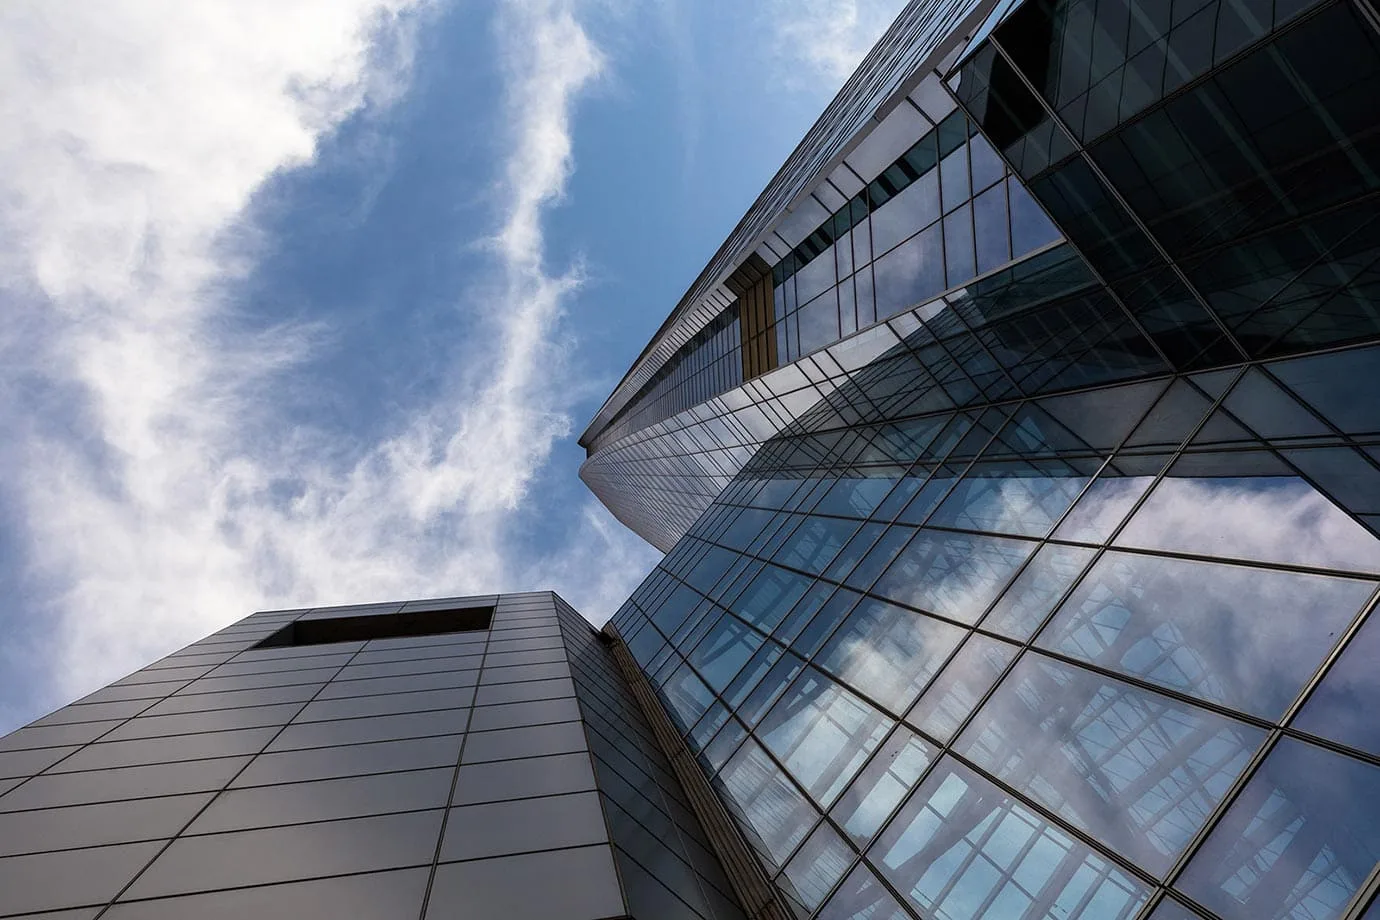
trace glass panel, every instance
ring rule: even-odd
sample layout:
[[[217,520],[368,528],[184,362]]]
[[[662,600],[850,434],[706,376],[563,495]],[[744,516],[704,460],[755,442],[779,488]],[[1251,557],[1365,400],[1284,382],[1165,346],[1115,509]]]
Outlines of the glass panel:
[[[701,720],[693,727],[686,738],[692,751],[702,751],[717,733],[729,720],[729,712],[721,703],[715,702]]]
[[[817,814],[803,795],[793,786],[752,738],[748,738],[733,756],[715,781],[727,803],[736,811],[749,834],[756,837],[754,844],[770,863],[779,867],[814,824]]]
[[[802,306],[797,313],[800,347],[800,354],[807,354],[838,340],[840,336],[837,295],[832,289]]]
[[[875,585],[874,592],[903,603],[969,624],[974,623],[1034,548],[1034,543],[1006,538],[946,533],[921,530]]]
[[[1380,754],[1380,720],[1375,717],[1375,703],[1380,696],[1380,623],[1372,612],[1311,696],[1293,723],[1296,728],[1375,754]]]
[[[821,823],[801,847],[786,868],[784,874],[791,885],[799,902],[812,912],[820,904],[852,864],[856,855],[841,837],[825,823]]]
[[[859,601],[861,595],[845,588],[839,588],[822,606],[819,611],[792,644],[792,648],[801,654],[811,656],[815,654]]]
[[[806,303],[836,283],[835,260],[832,246],[797,271],[795,277],[797,295],[801,303]]]
[[[892,525],[870,549],[860,564],[855,567],[845,580],[848,585],[864,590],[870,589],[876,579],[891,563],[908,542],[916,531],[911,527]]]
[[[943,159],[940,164],[940,171],[944,212],[948,212],[969,200],[971,193],[966,145],[962,145]]]
[[[864,864],[859,864],[839,888],[817,916],[817,920],[913,920],[912,916],[904,910]]]
[[[999,917],[1003,920],[1130,920],[1149,896],[1143,885],[1102,856],[954,760],[945,757],[920,786],[869,853],[884,876],[926,917],[958,918]]]
[[[1324,436],[1331,434],[1329,429],[1259,370],[1251,368],[1241,379],[1224,402],[1224,406],[1261,436],[1271,438]]]
[[[940,224],[936,223],[874,262],[873,266],[876,312],[879,319],[889,317],[900,311],[917,305],[943,291],[945,287],[942,236]]]
[[[1126,441],[1126,448],[1176,448],[1183,443],[1211,408],[1211,403],[1199,390],[1183,379],[1176,379],[1151,411]]]
[[[810,667],[792,685],[762,720],[756,734],[814,799],[827,806],[854,774],[869,754],[881,741],[892,725],[881,713]]]
[[[756,651],[746,665],[737,675],[724,693],[724,698],[731,707],[736,707],[757,684],[781,655],[782,647],[773,642],[768,642]]]
[[[1150,920],[1203,920],[1198,914],[1170,898],[1166,896],[1150,916]]]
[[[717,772],[737,748],[746,736],[746,731],[736,719],[730,719],[703,750],[702,757],[709,773]]]
[[[1354,515],[1362,516],[1380,512],[1380,469],[1360,450],[1342,447],[1301,450],[1283,450],[1282,456],[1302,472],[1331,501]]]
[[[1315,357],[1281,362],[1269,365],[1269,370],[1341,431],[1352,435],[1380,431],[1380,404],[1368,388],[1355,386],[1357,380],[1375,380],[1380,374],[1380,348],[1372,347]]]
[[[994,606],[982,624],[984,628],[1021,641],[1030,637],[1087,565],[1095,553],[1091,548],[1045,544]]]
[[[1028,653],[1021,659],[953,747],[1010,784],[1123,853],[1154,874],[1163,874],[1205,821],[1266,736],[1263,731],[1061,662]]]
[[[944,220],[945,254],[948,287],[953,287],[966,282],[976,275],[973,228],[971,208],[966,205],[947,215]]]
[[[898,522],[916,524],[923,523],[936,506],[941,502],[966,468],[966,462],[940,464],[897,517]]]
[[[904,796],[908,793],[934,758],[934,749],[904,727],[898,727],[839,799],[832,812],[834,818],[859,846],[865,846]]]
[[[1092,475],[1081,471],[1076,461],[1053,460],[981,462],[974,465],[929,519],[929,525],[996,532],[1022,536],[1039,537],[1045,535],[1072,503]]]
[[[1005,171],[1005,164],[981,135],[974,135],[970,140],[969,148],[970,152],[972,179],[972,188],[979,192],[1001,179]]]
[[[740,717],[751,726],[770,707],[805,665],[797,656],[787,653],[776,662],[749,695],[737,712]]]
[[[906,716],[906,720],[942,743],[949,740],[1017,654],[1018,648],[1000,641],[973,634]]]
[[[1380,541],[1271,454],[1258,451],[1188,455],[1178,461],[1116,539],[1118,544],[1226,556],[1252,560],[1365,571],[1380,571]]]
[[[1044,209],[1015,177],[1009,177],[1006,182],[1010,201],[1013,253],[1013,257],[1019,257],[1049,243],[1062,239],[1062,234],[1048,216]]]
[[[1102,556],[1039,638],[1039,645],[1209,701],[1270,719],[1281,716],[1372,592],[1374,583],[1116,552]]]
[[[854,474],[840,478],[812,510],[816,514],[826,514],[865,519],[887,495],[895,482],[895,478]]]
[[[1380,768],[1287,737],[1274,749],[1186,869],[1177,886],[1227,920],[1330,920],[1341,917],[1345,907],[1380,858]]]
[[[865,523],[848,542],[824,571],[824,577],[838,581],[844,581],[857,563],[862,559],[885,530],[885,525],[878,523]]]
[[[708,709],[714,700],[712,691],[696,676],[687,663],[683,662],[662,686],[661,698],[666,702],[669,714],[683,733],[688,731]]]
[[[762,637],[732,616],[725,614],[689,656],[689,660],[696,668],[704,679],[717,691],[722,692],[744,664],[761,645],[763,641]]]
[[[1039,410],[1041,415],[1028,423],[1019,411],[1014,422],[1028,436],[1021,442],[1020,453],[1027,454],[1036,449],[1075,450],[1087,452],[1110,451],[1118,446],[1164,388],[1162,380],[1130,385],[1045,398],[1029,404],[1030,408]],[[1054,425],[1042,420],[1052,418]]]
[[[803,570],[816,575],[820,574],[859,527],[859,522],[855,520],[812,516],[807,518],[783,545],[773,558],[779,564]]]
[[[738,554],[717,546],[706,547],[704,555],[684,577],[686,583],[704,594],[709,595],[722,576],[739,560]]]
[[[1094,543],[1102,543],[1107,540],[1151,484],[1169,459],[1165,456],[1155,455],[1148,456],[1120,455],[1106,465],[1053,534],[1054,538]]]
[[[820,581],[810,586],[772,634],[785,643],[794,644],[801,632],[835,592],[835,586]],[[846,589],[840,589],[847,593]]]
[[[990,271],[1009,261],[1011,257],[1007,207],[1004,185],[998,185],[975,198],[973,204],[978,274]]]
[[[808,577],[773,566],[767,566],[731,605],[733,612],[749,623],[768,633],[775,628],[803,595],[812,582]]]
[[[878,255],[883,254],[922,227],[929,225],[939,217],[939,197],[938,172],[931,170],[871,214],[874,250]]]
[[[925,615],[867,598],[854,611],[821,651],[817,663],[895,714],[904,711],[962,638],[963,632],[960,628]]]

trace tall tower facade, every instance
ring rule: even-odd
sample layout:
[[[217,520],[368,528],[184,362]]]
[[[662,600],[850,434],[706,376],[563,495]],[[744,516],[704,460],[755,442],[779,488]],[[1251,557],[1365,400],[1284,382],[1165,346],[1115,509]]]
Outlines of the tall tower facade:
[[[1373,614],[1380,566],[1380,20],[1371,2],[1035,0],[910,3],[647,346],[584,434],[584,479],[618,517],[668,554],[607,628],[638,666],[788,908],[801,917],[1222,920],[1371,918],[1380,849],[1379,623]]]

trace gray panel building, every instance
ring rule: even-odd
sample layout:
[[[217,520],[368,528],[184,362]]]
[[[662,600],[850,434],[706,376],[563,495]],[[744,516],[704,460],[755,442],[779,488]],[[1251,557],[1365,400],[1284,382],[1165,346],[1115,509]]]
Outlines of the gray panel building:
[[[586,621],[555,595],[542,593],[257,613],[0,739],[0,916],[81,920],[85,918],[452,918],[742,918],[731,884],[609,651]]]

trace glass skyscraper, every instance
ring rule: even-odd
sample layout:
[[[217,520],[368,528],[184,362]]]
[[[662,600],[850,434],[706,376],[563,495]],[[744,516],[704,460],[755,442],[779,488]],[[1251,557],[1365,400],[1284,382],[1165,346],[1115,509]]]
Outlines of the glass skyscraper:
[[[57,920],[310,916],[714,920],[1378,920],[1380,910],[1380,621],[1372,622],[1380,570],[1380,15],[1370,0],[913,0],[882,38],[664,322],[584,433],[583,478],[615,515],[667,555],[598,636],[552,594],[258,614],[0,741],[0,917]]]
[[[912,2],[651,341],[584,435],[584,478],[616,515],[668,554],[611,622],[790,910],[802,917],[1315,920],[1372,916],[1380,838],[1380,622],[1371,622],[1380,556],[1380,18],[1369,0],[1031,0],[995,3]]]

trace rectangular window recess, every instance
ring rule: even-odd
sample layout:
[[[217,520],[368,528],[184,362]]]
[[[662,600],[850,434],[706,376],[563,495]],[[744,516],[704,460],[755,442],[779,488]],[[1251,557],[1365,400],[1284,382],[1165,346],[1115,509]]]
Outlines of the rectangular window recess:
[[[320,645],[340,642],[447,634],[458,632],[488,630],[495,610],[489,606],[385,614],[297,620],[270,635],[253,647],[262,648]]]

